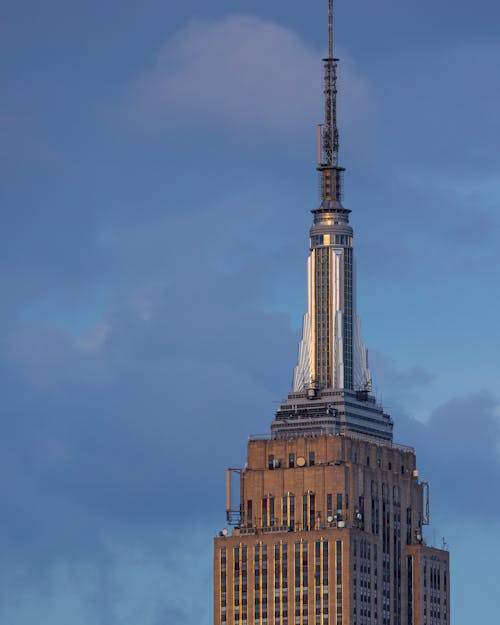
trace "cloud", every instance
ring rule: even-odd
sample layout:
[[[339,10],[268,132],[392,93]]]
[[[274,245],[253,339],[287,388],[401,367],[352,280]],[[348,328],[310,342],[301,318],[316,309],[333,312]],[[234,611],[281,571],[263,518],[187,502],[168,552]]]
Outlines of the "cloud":
[[[204,625],[210,623],[210,542],[213,531],[224,522],[224,467],[244,460],[244,435],[269,428],[274,388],[286,389],[295,345],[285,317],[261,313],[252,306],[243,269],[224,275],[208,267],[189,266],[165,283],[133,290],[114,302],[103,315],[108,332],[92,350],[81,351],[79,338],[32,324],[19,327],[0,363],[6,386],[3,400],[10,417],[5,420],[0,448],[0,471],[11,478],[2,482],[0,494],[5,505],[0,546],[3,555],[0,578],[16,570],[15,581],[3,586],[7,600],[1,602],[0,621],[23,625],[35,610],[47,622],[56,622],[75,609],[82,622],[103,625],[154,624],[173,619],[183,625],[198,619]],[[454,399],[435,411],[426,425],[394,413],[398,440],[416,445],[421,476],[431,482],[433,511],[459,514],[465,504],[465,494],[474,493],[474,512],[479,519],[500,513],[498,502],[487,490],[500,476],[496,446],[499,440],[497,404],[485,394]],[[385,384],[423,390],[433,376],[418,366],[401,371],[389,360],[379,355],[377,368]],[[196,586],[199,603],[192,607],[190,587]]]
[[[394,361],[384,354],[377,350],[370,350],[370,362],[376,370],[377,374],[377,381],[382,385],[391,389],[391,391],[404,389],[411,390],[426,385],[434,379],[434,375],[419,365],[414,365],[405,369],[401,369],[397,367]]]
[[[500,481],[500,458],[498,447],[500,440],[500,421],[498,417],[498,403],[489,394],[483,393],[454,398],[435,409],[425,424],[410,418],[403,413],[394,414],[397,439],[411,444],[416,447],[418,464],[421,468],[422,477],[430,481],[433,503],[440,517],[460,517],[471,515],[475,522],[497,522],[500,517],[500,500],[492,490],[492,486]]]
[[[431,385],[436,379],[433,373],[418,365],[402,368],[380,351],[374,350],[369,353],[375,380],[384,393],[383,405],[390,412],[395,424],[395,441],[416,447],[417,465],[421,470],[421,478],[430,482],[433,506],[439,518],[461,516],[467,506],[473,507],[475,521],[479,523],[500,517],[500,499],[491,495],[491,484],[500,480],[500,403],[488,393],[473,393],[452,398],[433,409],[425,422],[411,417],[405,407],[419,401],[419,394],[429,394]]]
[[[252,136],[256,132],[266,137],[279,135],[281,142],[287,133],[297,137],[322,118],[321,89],[322,74],[319,51],[308,49],[295,32],[277,24],[254,17],[239,15],[233,15],[219,21],[194,21],[176,35],[158,54],[154,67],[140,78],[128,104],[130,113],[135,119],[153,127],[177,128],[181,126],[196,130],[224,128],[238,135]],[[340,73],[343,98],[343,123],[353,128],[361,123],[370,115],[373,105],[367,84],[356,73],[351,62],[346,60]]]
[[[11,576],[0,576],[2,583],[0,609],[0,622],[5,623],[28,624],[33,622],[33,614],[37,614],[37,623],[61,623],[70,620],[73,625],[157,625],[161,623],[177,623],[187,625],[194,622],[207,625],[211,622],[211,551],[208,533],[193,528],[183,532],[165,532],[157,534],[155,548],[135,543],[121,543],[111,540],[107,542],[107,560],[83,562],[61,560],[46,569],[43,577],[36,579],[18,576],[11,571]],[[197,592],[190,591],[194,586]]]
[[[182,270],[166,284],[129,291],[110,305],[103,315],[104,333],[99,324],[82,345],[82,338],[32,322],[18,324],[14,332],[2,338],[4,349],[0,358],[0,374],[4,382],[3,404],[5,414],[0,451],[0,469],[11,478],[0,483],[0,493],[8,509],[4,512],[2,547],[5,567],[14,562],[28,570],[50,567],[57,560],[100,558],[105,548],[101,534],[117,532],[141,541],[155,535],[162,526],[174,528],[203,518],[211,529],[224,520],[223,474],[225,467],[243,460],[245,434],[265,431],[271,421],[275,388],[287,389],[290,373],[285,364],[295,351],[295,342],[286,316],[262,313],[251,303],[254,294],[241,270],[227,275],[200,266]]]
[[[268,149],[259,149],[258,165],[235,163],[231,151],[209,162],[220,142],[199,142],[207,131],[282,146],[303,136],[321,116],[321,57],[291,30],[258,18],[232,16],[219,21],[192,22],[160,51],[151,68],[138,76],[127,104],[127,121],[154,132],[182,133],[189,158],[162,140],[159,151],[136,144],[136,135],[123,133],[112,150],[109,128],[96,127],[64,103],[82,134],[68,133],[57,117],[62,106],[55,107],[53,124],[69,141],[65,159],[55,159],[41,131],[31,139],[20,117],[0,118],[0,134],[19,171],[9,182],[13,192],[4,205],[10,215],[2,236],[4,294],[0,327],[0,377],[2,381],[2,437],[0,441],[2,516],[0,579],[0,623],[27,625],[33,622],[109,625],[210,622],[210,545],[213,532],[224,522],[224,467],[244,462],[245,435],[268,431],[275,400],[288,391],[297,342],[287,316],[261,310],[275,297],[277,311],[287,310],[285,282],[301,278],[296,290],[302,294],[311,187],[305,190],[301,150],[284,150],[286,160],[273,168]],[[370,159],[378,170],[368,181],[353,174],[346,190],[358,197],[367,234],[361,253],[365,256],[374,242],[381,246],[364,265],[380,279],[380,264],[404,275],[407,287],[414,289],[403,268],[411,252],[425,280],[447,261],[441,242],[457,242],[470,267],[484,262],[476,250],[490,243],[495,223],[470,206],[495,207],[496,175],[456,184],[456,160],[429,152],[428,135],[438,136],[441,122],[456,129],[467,118],[462,104],[450,118],[430,100],[427,112],[438,119],[431,129],[403,120],[396,144],[390,142],[399,115],[407,116],[415,93],[408,91],[409,104],[386,96],[390,125],[369,150],[352,150],[352,136],[370,122],[376,107],[369,85],[343,53],[340,66],[341,133],[351,134],[349,160]],[[409,418],[401,407],[432,384],[434,374],[419,365],[400,371],[389,359],[373,353],[375,382],[391,390],[398,440],[416,445],[421,474],[431,482],[433,511],[460,518],[472,495],[479,533],[499,510],[489,485],[498,482],[498,406],[486,395],[472,395],[443,404],[424,425]],[[105,77],[74,90],[89,111],[102,95],[116,102],[105,61]],[[429,187],[424,192],[407,173],[412,163],[432,158],[453,170],[452,175],[421,176]],[[465,245],[471,214],[477,227],[480,214],[479,246]],[[476,124],[491,118],[497,99],[484,98]],[[408,150],[417,132],[425,136],[425,158]],[[405,66],[396,78],[421,90],[421,83]],[[475,160],[464,158],[461,138],[455,153],[463,168]],[[193,160],[206,167],[193,185]],[[29,175],[25,166],[40,166],[39,183]],[[195,586],[200,603],[190,608]],[[442,87],[456,94],[455,81]],[[423,67],[420,47],[417,67]]]

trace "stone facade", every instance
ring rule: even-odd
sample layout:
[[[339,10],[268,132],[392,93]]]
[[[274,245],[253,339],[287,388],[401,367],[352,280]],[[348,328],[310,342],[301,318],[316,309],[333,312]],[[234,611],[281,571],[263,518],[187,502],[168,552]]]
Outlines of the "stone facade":
[[[249,440],[247,466],[241,471],[238,524],[231,535],[220,535],[215,540],[215,625],[449,625],[449,577],[447,552],[425,546],[422,539],[422,525],[426,522],[422,486],[419,482],[414,449],[379,440],[346,435],[327,435],[300,438]]]

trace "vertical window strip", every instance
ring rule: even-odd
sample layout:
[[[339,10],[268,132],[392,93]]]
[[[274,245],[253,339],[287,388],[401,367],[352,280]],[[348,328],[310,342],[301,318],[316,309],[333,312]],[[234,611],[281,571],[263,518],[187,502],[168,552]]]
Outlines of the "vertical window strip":
[[[353,605],[353,625],[357,625],[358,621],[358,573],[361,578],[361,566],[358,572],[357,552],[357,540],[354,539],[352,543],[352,575],[353,597],[352,601]],[[362,615],[360,611],[360,619],[362,623]],[[361,593],[361,584],[359,590]]]
[[[241,621],[241,561],[240,559],[241,555],[239,546],[238,547],[233,548],[233,610],[234,622],[236,625],[240,625]]]
[[[393,597],[394,625],[401,625],[401,511],[399,501],[399,488],[394,485],[393,492],[393,543]]]
[[[321,541],[315,541],[315,573],[314,578],[315,582],[314,586],[315,598],[315,625],[321,625],[322,601],[322,585],[321,566],[322,562],[321,555]]]
[[[322,547],[322,611],[323,625],[329,625],[329,542],[324,539]]]
[[[248,572],[247,551],[247,547],[242,545],[241,550],[241,566],[240,570],[241,578],[241,591],[241,625],[247,625],[247,610],[248,606],[247,599],[248,588],[247,577]]]
[[[267,545],[263,544],[262,547],[262,566],[261,573],[262,585],[261,583],[262,591],[262,625],[266,625],[268,621],[268,558],[268,554]]]
[[[315,595],[315,625],[329,625],[328,615],[329,591],[328,582],[328,568],[329,564],[328,553],[328,541],[318,540],[315,544],[315,585],[314,589]]]
[[[220,554],[220,585],[221,589],[220,598],[220,619],[222,624],[227,623],[227,553],[226,548],[222,548]]]
[[[408,600],[407,607],[407,625],[413,625],[413,576],[413,557],[408,555],[407,560],[407,573],[408,571],[407,580],[407,596]]]
[[[308,620],[308,571],[309,573],[308,564],[308,543],[306,542],[301,543],[302,557],[302,621],[302,625],[308,625],[309,621]]]
[[[342,625],[342,609],[343,611],[342,594],[342,541],[336,541],[336,625]]]
[[[311,530],[315,528],[315,495],[310,493],[309,498],[309,528],[307,529],[311,529]]]
[[[390,605],[391,594],[390,579],[390,514],[388,500],[388,492],[387,483],[382,485],[382,572],[382,591],[383,599],[382,603],[383,615],[383,625],[390,625],[391,606]]]
[[[294,617],[295,625],[300,625],[301,619],[301,601],[300,603],[301,595],[301,564],[300,553],[301,543],[295,543],[294,548]]]
[[[288,578],[288,548],[287,544],[281,544],[281,576],[280,580],[281,588],[281,625],[288,625],[288,585],[289,587]]]
[[[262,579],[261,575],[262,567],[262,557],[261,559],[262,547],[261,543],[254,546],[254,620],[257,625],[261,623],[261,618],[262,596],[261,589]]]
[[[275,625],[282,625],[282,591],[281,568],[281,561],[280,544],[278,543],[274,545],[274,620]]]
[[[348,510],[349,508],[349,503],[350,481],[350,471],[349,467],[345,467],[345,509]]]

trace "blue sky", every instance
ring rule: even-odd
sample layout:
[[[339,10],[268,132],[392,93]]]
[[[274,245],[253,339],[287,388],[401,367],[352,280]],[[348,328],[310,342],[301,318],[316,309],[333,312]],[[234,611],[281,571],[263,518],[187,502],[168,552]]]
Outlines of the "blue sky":
[[[4,0],[0,22],[0,184],[1,244],[0,375],[2,396],[0,622],[19,625],[157,625],[167,623],[208,625],[211,621],[211,539],[224,523],[224,469],[244,462],[246,435],[267,432],[277,403],[289,391],[305,297],[305,263],[310,212],[317,204],[315,124],[321,120],[321,58],[325,51],[325,2],[213,0],[185,3],[77,0]],[[490,0],[403,3],[393,0],[346,2],[338,0],[336,36],[340,58],[340,128],[346,204],[352,211],[358,271],[358,303],[378,396],[396,420],[396,440],[416,446],[420,474],[431,483],[433,525],[427,538],[439,544],[444,534],[452,551],[453,625],[491,620],[496,612],[494,563],[500,556],[499,444],[500,166],[499,6]]]

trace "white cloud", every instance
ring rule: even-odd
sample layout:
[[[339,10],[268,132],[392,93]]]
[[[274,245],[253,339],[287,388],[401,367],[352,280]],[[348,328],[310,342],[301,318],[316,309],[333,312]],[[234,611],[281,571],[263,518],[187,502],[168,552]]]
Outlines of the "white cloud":
[[[155,128],[187,126],[191,129],[206,126],[228,129],[237,134],[271,133],[296,136],[311,129],[314,123],[322,118],[322,79],[321,52],[307,48],[295,32],[277,24],[250,16],[232,15],[220,21],[192,22],[160,51],[154,67],[139,79],[129,102],[129,110],[135,120]],[[353,71],[352,62],[342,62],[340,74],[343,125],[356,127],[371,115],[373,105],[367,84]]]

